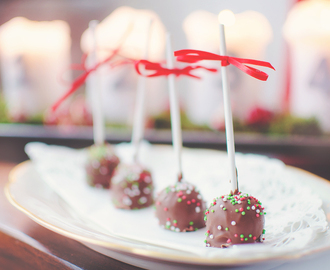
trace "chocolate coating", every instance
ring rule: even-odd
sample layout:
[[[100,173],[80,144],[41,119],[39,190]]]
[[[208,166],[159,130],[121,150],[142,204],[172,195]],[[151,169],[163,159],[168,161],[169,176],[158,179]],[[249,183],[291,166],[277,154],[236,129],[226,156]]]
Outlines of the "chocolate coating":
[[[114,175],[112,179],[111,194],[112,201],[117,208],[126,209],[139,209],[151,206],[153,203],[153,192],[154,188],[151,174],[148,170],[139,164],[120,164],[116,170]]]
[[[87,181],[89,185],[102,188],[109,189],[111,184],[111,179],[114,173],[115,168],[117,167],[120,161],[118,157],[116,156],[112,147],[110,144],[104,144],[102,145],[93,145],[88,148],[88,160],[85,166],[86,171],[87,175]]]
[[[264,231],[264,222],[265,224],[264,215],[265,215],[264,210],[260,201],[252,196],[245,194],[240,193],[232,195],[226,195],[214,200],[206,211],[205,216],[207,232],[207,236],[205,242],[207,246],[222,248],[237,244],[251,243],[260,242]]]
[[[205,227],[204,216],[205,208],[205,204],[200,193],[196,190],[194,186],[186,182],[180,182],[173,186],[169,186],[160,192],[156,199],[156,217],[158,218],[160,226],[166,229],[178,232],[194,231],[199,229]]]

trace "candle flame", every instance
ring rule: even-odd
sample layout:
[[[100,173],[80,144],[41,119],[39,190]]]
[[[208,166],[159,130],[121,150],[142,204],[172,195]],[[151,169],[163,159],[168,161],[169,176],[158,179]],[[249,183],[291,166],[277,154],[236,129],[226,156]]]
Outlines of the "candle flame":
[[[219,13],[218,18],[219,23],[224,25],[227,26],[231,26],[235,24],[235,20],[236,20],[234,13],[230,10],[226,9],[227,10],[223,10]]]

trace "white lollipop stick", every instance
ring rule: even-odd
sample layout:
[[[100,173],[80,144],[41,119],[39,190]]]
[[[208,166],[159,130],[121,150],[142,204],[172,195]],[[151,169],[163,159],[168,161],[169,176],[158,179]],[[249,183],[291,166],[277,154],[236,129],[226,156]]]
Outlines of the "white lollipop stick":
[[[236,172],[235,157],[235,151],[234,134],[233,127],[232,112],[230,99],[229,86],[227,75],[227,68],[224,66],[221,67],[222,82],[223,92],[224,108],[225,120],[226,138],[227,150],[229,161],[230,177],[229,181],[231,185],[231,191],[233,192],[238,191],[238,181]],[[220,55],[227,55],[226,47],[224,25],[220,23]]]
[[[175,75],[171,73],[168,77],[169,92],[170,100],[171,127],[173,145],[176,157],[177,164],[178,176],[179,181],[181,181],[182,175],[182,164],[181,159],[182,143],[181,124],[180,115],[180,111],[178,99],[178,95],[175,88]],[[171,46],[171,38],[169,33],[167,33],[166,40],[166,52],[167,68],[172,70],[174,66],[173,61],[173,52]]]
[[[134,120],[133,124],[132,137],[131,141],[134,148],[134,152],[133,157],[134,161],[137,162],[139,152],[140,144],[144,136],[145,122],[145,106],[146,84],[146,77],[139,75],[137,83],[137,89],[135,107]],[[153,21],[154,20],[150,19],[147,30],[146,43],[143,57],[147,60],[148,56],[151,27]]]
[[[98,74],[98,70],[94,70],[88,77],[86,81],[88,91],[90,91],[92,109],[93,125],[93,132],[94,144],[99,145],[103,145],[105,140],[104,127],[104,117],[102,107],[102,101],[101,92],[100,79]],[[89,55],[88,60],[88,67],[93,68],[97,63],[97,48],[96,31],[96,27],[99,21],[93,20],[89,24],[89,28],[92,34],[93,46]]]

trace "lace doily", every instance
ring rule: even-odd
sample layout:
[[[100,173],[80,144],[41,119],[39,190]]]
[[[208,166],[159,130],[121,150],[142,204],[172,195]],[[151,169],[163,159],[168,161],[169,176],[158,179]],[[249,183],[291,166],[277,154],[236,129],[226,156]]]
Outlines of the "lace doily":
[[[322,200],[305,181],[308,175],[289,170],[281,161],[258,155],[249,155],[237,154],[236,159],[240,190],[256,197],[262,202],[266,212],[265,237],[263,244],[255,245],[239,245],[227,250],[208,248],[204,248],[205,229],[190,233],[176,233],[164,230],[159,227],[152,208],[132,211],[128,211],[115,209],[111,203],[109,192],[88,186],[85,177],[84,165],[87,155],[86,150],[74,150],[69,148],[57,146],[50,146],[40,143],[29,143],[26,147],[26,151],[44,181],[56,192],[83,218],[93,222],[104,229],[110,234],[152,244],[194,253],[200,256],[234,256],[238,253],[248,256],[252,252],[262,251],[275,252],[285,252],[307,248],[309,244],[328,230],[328,225],[325,214],[322,208]],[[196,149],[183,149],[183,171],[187,180],[198,187],[205,200],[209,203],[214,198],[228,193],[229,187],[227,175],[227,155],[219,151]],[[154,146],[144,143],[141,149],[141,161],[152,171],[156,192],[175,182],[175,174],[174,153],[170,146]],[[131,162],[132,150],[131,144],[120,144],[114,147],[122,162]]]

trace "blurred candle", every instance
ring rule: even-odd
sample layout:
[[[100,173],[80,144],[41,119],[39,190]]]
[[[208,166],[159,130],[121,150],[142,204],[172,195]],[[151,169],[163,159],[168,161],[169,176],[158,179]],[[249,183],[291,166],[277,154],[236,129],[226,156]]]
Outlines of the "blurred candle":
[[[60,77],[70,64],[70,50],[71,42],[69,25],[63,21],[41,21],[43,22],[31,21],[22,17],[16,17],[7,22],[0,27],[0,42],[1,74],[3,86],[3,90],[9,113],[12,118],[18,120],[23,120],[30,117],[41,114],[47,109],[66,91],[67,85],[60,81]],[[66,72],[66,79],[70,81],[70,72]]]
[[[330,2],[325,0],[315,0],[313,1],[303,1],[296,4],[290,12],[284,27],[284,35],[290,46],[291,58],[291,83],[289,101],[290,111],[292,115],[305,118],[314,117],[318,120],[323,130],[330,133],[330,120],[329,116],[330,112]]]
[[[134,59],[144,59],[145,42],[149,26],[151,19],[153,22],[150,31],[149,48],[148,57],[150,61],[159,61],[164,59],[165,41],[165,29],[157,14],[149,10],[137,10],[129,7],[123,6],[114,11],[99,24],[96,30],[96,35],[98,40],[100,60],[109,54],[109,50],[113,50],[121,46],[120,55]],[[132,122],[134,109],[137,77],[134,67],[130,66],[124,66],[109,70],[106,66],[100,69],[101,85],[104,98],[103,105],[107,120],[116,123],[125,123]],[[146,97],[146,115],[155,115],[165,110],[166,104],[166,91],[164,78],[155,78],[146,82],[147,86]],[[88,29],[83,34],[81,40],[81,47],[83,51],[87,53],[90,51],[92,43],[91,34]]]
[[[235,19],[230,17],[231,22],[226,27],[226,39],[228,55],[245,58],[260,59],[264,59],[265,50],[272,37],[272,29],[267,19],[260,13],[253,11],[246,11],[235,15]],[[223,121],[223,116],[219,112],[223,111],[222,93],[219,90],[221,86],[221,78],[201,70],[200,74],[203,78],[203,80],[191,82],[190,88],[187,91],[186,106],[188,115],[192,121],[198,124],[206,124],[213,125],[214,121],[219,122]],[[262,86],[259,81],[243,74],[233,67],[229,65],[228,70],[228,77],[230,85],[233,116],[244,120],[254,107],[262,105]],[[190,14],[185,20],[183,26],[185,32],[188,40],[189,47],[193,49],[198,49],[218,53],[219,51],[219,29],[217,15],[206,11],[197,11]],[[207,66],[217,67],[217,63],[211,61]]]

